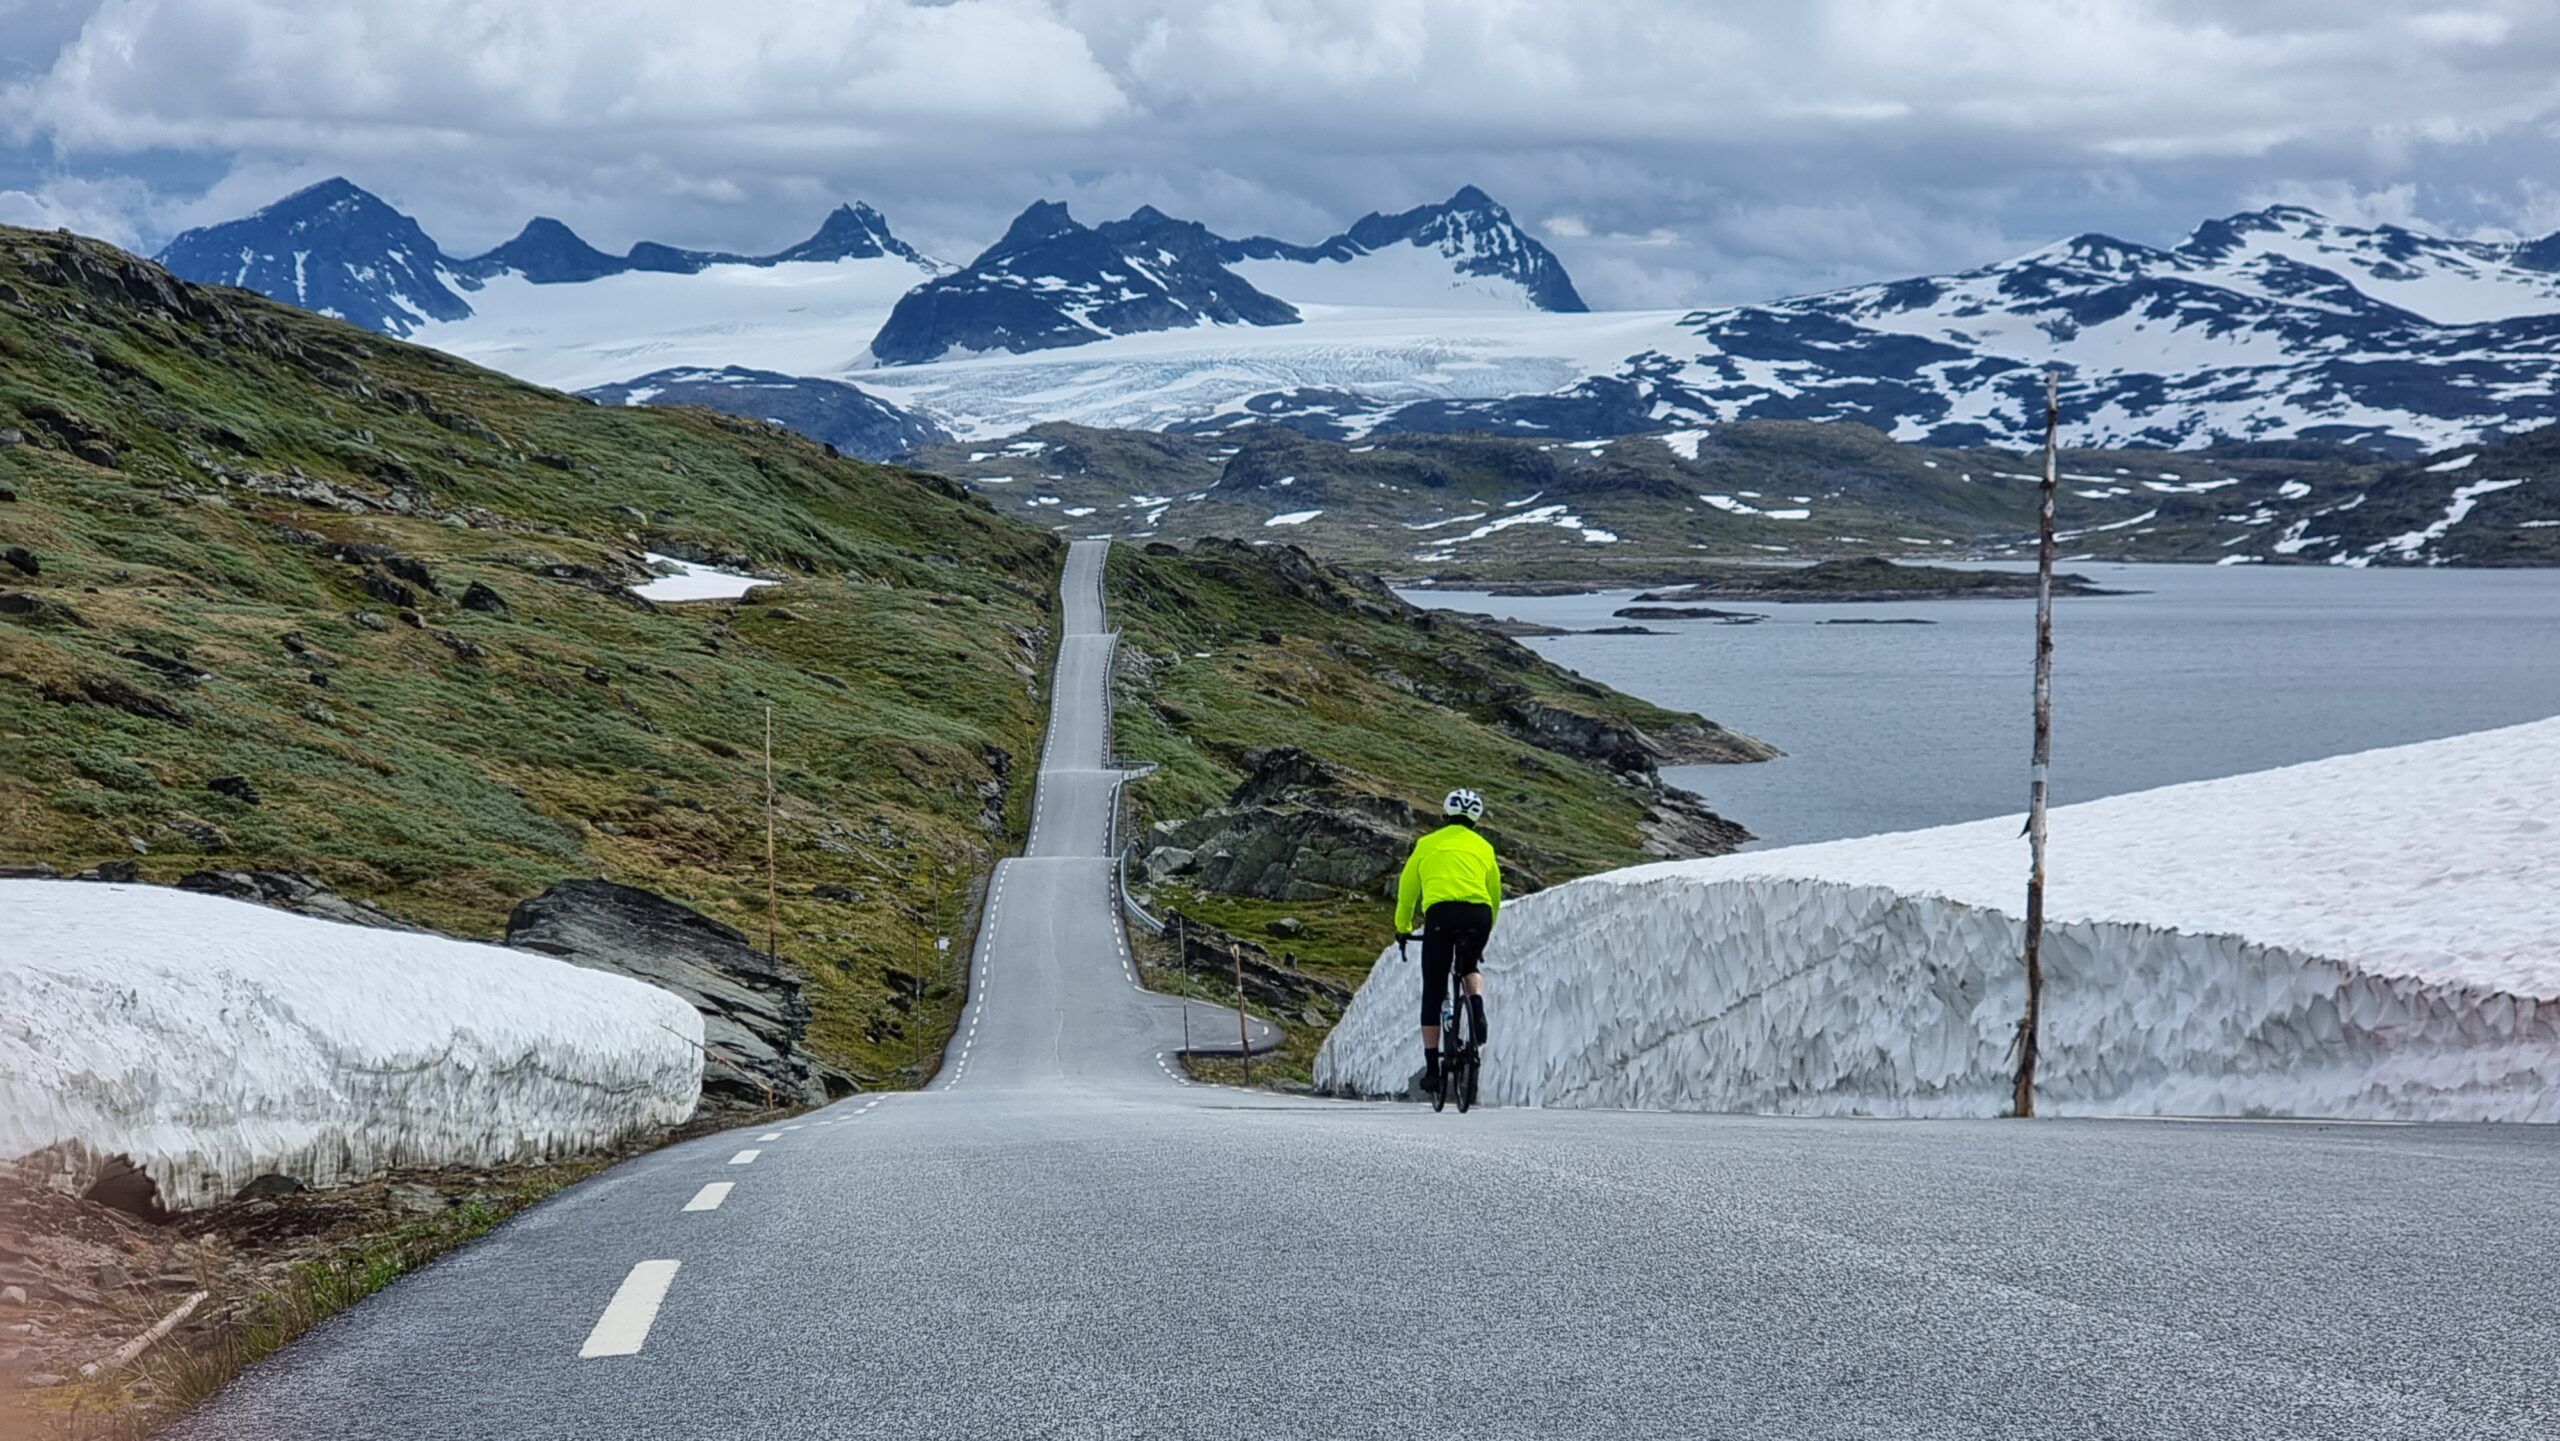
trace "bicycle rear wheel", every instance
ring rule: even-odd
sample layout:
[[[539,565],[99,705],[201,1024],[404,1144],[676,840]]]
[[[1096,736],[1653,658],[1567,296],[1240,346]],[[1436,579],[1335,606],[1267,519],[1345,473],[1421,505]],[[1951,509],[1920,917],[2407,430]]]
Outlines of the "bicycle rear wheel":
[[[1470,1108],[1474,1099],[1474,1072],[1476,1056],[1472,1023],[1467,1009],[1462,1001],[1453,1006],[1449,1024],[1443,1031],[1445,1052],[1443,1074],[1447,1086],[1462,1114]]]

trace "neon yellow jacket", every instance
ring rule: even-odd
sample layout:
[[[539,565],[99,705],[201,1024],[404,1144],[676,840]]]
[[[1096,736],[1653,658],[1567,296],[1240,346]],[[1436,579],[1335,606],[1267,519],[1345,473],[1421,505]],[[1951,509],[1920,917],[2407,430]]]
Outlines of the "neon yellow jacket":
[[[1501,871],[1493,846],[1472,827],[1452,823],[1419,837],[1401,873],[1394,926],[1401,933],[1410,933],[1431,905],[1445,901],[1467,901],[1485,904],[1498,914],[1501,897]]]

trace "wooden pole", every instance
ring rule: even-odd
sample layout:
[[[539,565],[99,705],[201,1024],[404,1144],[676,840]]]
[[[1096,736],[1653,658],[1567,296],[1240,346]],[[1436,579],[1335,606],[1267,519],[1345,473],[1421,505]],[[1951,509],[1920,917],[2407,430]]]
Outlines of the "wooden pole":
[[[1236,1000],[1239,1028],[1239,1049],[1242,1066],[1242,1078],[1245,1085],[1250,1086],[1250,1045],[1242,971],[1240,943],[1231,943],[1230,950],[1235,970]]]
[[[2040,485],[2033,750],[2030,807],[2027,829],[2031,855],[2024,937],[2025,1008],[2018,1035],[2018,1064],[2013,1091],[2013,1115],[2033,1117],[2038,1058],[2042,975],[2040,950],[2045,898],[2048,789],[2051,738],[2052,604],[2056,541],[2055,507],[2058,476],[2058,405],[2056,376],[2048,371],[2046,388],[2044,469]]]
[[[778,964],[778,888],[775,835],[776,795],[774,781],[772,750],[773,732],[773,707],[769,703],[765,709],[764,748],[764,762],[766,785],[766,800],[768,883],[768,958]]]

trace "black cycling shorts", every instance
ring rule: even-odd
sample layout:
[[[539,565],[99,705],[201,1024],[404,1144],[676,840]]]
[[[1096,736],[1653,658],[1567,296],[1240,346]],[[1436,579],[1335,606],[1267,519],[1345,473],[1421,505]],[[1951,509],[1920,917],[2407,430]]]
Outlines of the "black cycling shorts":
[[[1429,1027],[1440,1024],[1442,1006],[1447,998],[1451,975],[1464,976],[1476,974],[1493,925],[1493,911],[1487,904],[1445,900],[1431,905],[1425,913],[1422,945],[1423,987],[1420,1023]]]

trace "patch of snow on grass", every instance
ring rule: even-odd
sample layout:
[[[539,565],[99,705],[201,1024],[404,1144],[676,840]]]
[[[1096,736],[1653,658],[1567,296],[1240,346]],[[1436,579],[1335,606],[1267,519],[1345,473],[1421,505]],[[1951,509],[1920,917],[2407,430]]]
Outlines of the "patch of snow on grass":
[[[1267,527],[1278,526],[1292,526],[1304,524],[1320,516],[1324,512],[1321,508],[1274,515],[1264,522]]]
[[[632,588],[635,594],[654,602],[675,602],[738,598],[754,588],[777,582],[747,575],[729,572],[655,553],[645,553],[645,559],[654,567],[673,572]]]

